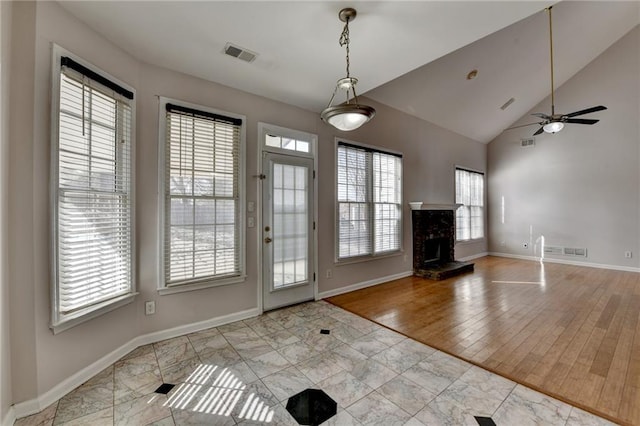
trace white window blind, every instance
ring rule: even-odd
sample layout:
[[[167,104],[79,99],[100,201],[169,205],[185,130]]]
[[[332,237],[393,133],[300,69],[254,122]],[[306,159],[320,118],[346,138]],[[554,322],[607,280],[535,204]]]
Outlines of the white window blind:
[[[132,237],[132,111],[133,93],[125,89],[69,58],[62,56],[59,80],[59,95],[57,153],[54,166],[57,171],[55,216],[57,221],[54,231],[56,250],[56,269],[54,325],[119,297],[133,293]]]
[[[456,211],[456,239],[460,241],[484,238],[484,175],[481,173],[470,171],[464,169],[456,168],[455,174],[456,190],[456,203],[463,204]]]
[[[165,184],[165,201],[164,270],[166,286],[194,283],[241,275],[241,266],[239,166],[239,155],[242,120],[223,116],[168,103],[166,107]]]
[[[340,142],[337,151],[338,255],[338,259],[374,255],[401,250],[401,232],[402,158],[397,155]]]

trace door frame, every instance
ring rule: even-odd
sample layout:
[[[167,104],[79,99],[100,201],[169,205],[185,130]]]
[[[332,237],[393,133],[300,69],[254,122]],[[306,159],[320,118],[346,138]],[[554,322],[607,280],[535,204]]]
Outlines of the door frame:
[[[317,152],[318,138],[317,134],[287,128],[263,122],[258,122],[257,147],[257,173],[255,177],[257,187],[255,207],[254,211],[248,213],[256,215],[257,273],[257,306],[260,314],[264,313],[263,298],[263,289],[264,285],[263,274],[263,227],[263,192],[262,177],[264,173],[263,166],[263,152],[269,152],[313,159],[313,172],[315,176],[313,180],[313,204],[312,219],[316,226],[312,229],[313,267],[312,273],[314,278],[312,283],[314,300],[318,300],[318,229],[318,181],[317,177],[318,163]],[[310,145],[310,150],[309,154],[296,151],[266,146],[264,142],[267,133],[276,134],[280,136],[309,141]]]

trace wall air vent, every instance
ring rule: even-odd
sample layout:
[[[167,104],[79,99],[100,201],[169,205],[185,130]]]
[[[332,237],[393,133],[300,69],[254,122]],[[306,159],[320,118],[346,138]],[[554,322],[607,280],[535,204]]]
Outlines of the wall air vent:
[[[563,254],[568,256],[587,257],[587,249],[585,248],[572,248],[566,247],[564,248],[564,252]]]
[[[531,147],[535,146],[535,138],[528,138],[524,139],[521,139],[521,147]]]
[[[254,61],[258,54],[254,52],[249,51],[249,50],[236,45],[230,44],[232,43],[227,43],[224,48],[223,52],[227,55],[237,58],[246,62],[250,62]]]
[[[554,254],[559,255],[563,254],[563,249],[562,247],[552,246],[544,246],[544,253],[547,254]]]
[[[544,253],[552,255],[560,255],[576,257],[587,257],[587,249],[585,248],[559,247],[561,246],[544,246]]]

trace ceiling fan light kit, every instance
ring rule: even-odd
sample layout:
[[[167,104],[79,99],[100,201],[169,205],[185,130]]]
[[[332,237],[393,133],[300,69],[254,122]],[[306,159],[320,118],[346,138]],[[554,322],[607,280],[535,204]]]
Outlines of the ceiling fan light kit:
[[[346,46],[346,77],[339,79],[337,83],[328,105],[321,113],[321,119],[327,123],[342,131],[349,131],[357,129],[374,117],[376,112],[374,108],[366,105],[359,104],[355,89],[358,79],[350,76],[349,41],[349,22],[354,20],[357,14],[356,10],[352,8],[344,8],[339,13],[339,18],[345,25],[340,37],[339,42],[340,46]],[[338,90],[346,91],[346,102],[335,106],[331,106]],[[350,93],[353,93],[353,100],[350,99]]]
[[[551,115],[540,113],[533,113],[533,115],[543,120],[543,121],[516,126],[511,127],[504,130],[509,130],[534,125],[542,126],[532,135],[536,136],[544,132],[553,134],[559,132],[565,127],[565,123],[593,125],[599,121],[598,119],[577,119],[571,118],[578,116],[608,109],[601,105],[566,114],[555,114],[554,83],[553,48],[552,15],[552,6],[545,9],[548,13],[550,50],[551,91]]]
[[[543,126],[543,130],[548,133],[556,133],[560,131],[564,128],[564,124],[560,121],[553,121],[548,123]]]

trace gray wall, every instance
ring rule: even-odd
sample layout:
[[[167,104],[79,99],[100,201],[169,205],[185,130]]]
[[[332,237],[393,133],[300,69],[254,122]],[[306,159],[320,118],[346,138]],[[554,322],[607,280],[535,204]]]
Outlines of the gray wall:
[[[452,203],[454,199],[454,164],[485,171],[487,146],[380,105],[375,120],[360,130],[345,135],[348,139],[404,152],[405,247],[407,260],[401,255],[374,261],[338,266],[334,265],[335,131],[322,123],[318,114],[140,62],[98,35],[53,2],[24,3],[13,4],[13,39],[19,47],[12,58],[12,102],[10,160],[10,265],[13,374],[13,402],[27,401],[42,395],[69,377],[140,335],[201,321],[257,307],[258,287],[257,228],[247,228],[247,279],[245,283],[163,296],[157,295],[157,184],[158,96],[166,96],[247,116],[247,201],[257,201],[258,181],[253,177],[257,170],[257,123],[261,121],[317,134],[319,146],[319,243],[319,292],[325,292],[349,285],[411,270],[410,214],[406,201],[422,200],[432,203]],[[49,198],[51,42],[58,44],[137,89],[136,232],[138,267],[136,277],[140,295],[130,304],[54,336],[49,329],[49,246],[50,224]],[[458,256],[467,256],[486,251],[486,242],[461,246]],[[157,301],[157,314],[144,316],[144,300]],[[333,269],[333,279],[323,278],[327,269]]]
[[[490,251],[526,256],[540,256],[540,249],[533,244],[543,235],[547,245],[588,248],[588,258],[548,257],[638,269],[640,262],[640,29],[635,28],[558,89],[555,95],[557,113],[566,113],[601,104],[609,109],[583,118],[600,118],[600,122],[592,126],[571,124],[555,135],[542,134],[536,137],[535,147],[520,148],[520,138],[529,137],[538,129],[534,126],[505,132],[488,145]],[[529,112],[550,112],[549,97]],[[534,122],[531,116],[525,116],[518,123]],[[633,258],[627,260],[623,253],[628,250],[633,252]],[[500,207],[504,196],[504,224]],[[529,242],[529,249],[522,248],[523,242]]]
[[[11,384],[10,336],[9,317],[9,292],[8,269],[8,204],[8,158],[9,136],[8,128],[9,120],[9,74],[11,30],[11,22],[12,2],[0,2],[0,97],[1,101],[0,108],[0,373],[0,424],[5,424],[12,401]]]
[[[367,99],[368,103],[377,109],[377,116],[369,123],[356,131],[343,135],[346,139],[403,152],[403,213],[404,229],[403,238],[406,261],[400,256],[356,264],[334,265],[334,239],[335,189],[334,133],[326,126],[321,127],[320,145],[320,174],[323,184],[320,188],[319,216],[322,229],[330,229],[319,241],[320,277],[326,277],[326,269],[333,268],[333,278],[320,283],[320,291],[330,291],[350,284],[371,280],[412,269],[412,247],[410,201],[421,201],[432,204],[453,204],[455,200],[454,170],[456,165],[482,171],[486,169],[486,145],[470,139]],[[456,245],[456,258],[462,258],[487,251],[486,240]]]

